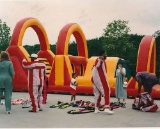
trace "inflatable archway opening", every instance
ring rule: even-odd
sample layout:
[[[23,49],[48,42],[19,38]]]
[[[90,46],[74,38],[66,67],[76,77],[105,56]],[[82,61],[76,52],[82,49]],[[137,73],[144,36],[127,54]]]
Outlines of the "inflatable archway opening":
[[[83,76],[86,69],[86,67],[88,56],[88,51],[85,37],[83,32],[78,24],[74,23],[70,23],[70,24],[65,25],[61,30],[59,34],[56,49],[56,55],[54,59],[54,62],[52,66],[53,71],[51,72],[51,76],[53,76],[54,77],[49,79],[49,84],[53,86],[53,88],[50,88],[49,91],[52,91],[52,89],[57,90],[55,91],[59,90],[62,92],[68,92],[70,91],[70,87],[71,76],[73,72],[77,73],[78,75]],[[76,40],[77,46],[78,56],[74,56],[68,55],[68,48],[69,40],[72,34],[73,34]]]
[[[89,59],[87,59],[83,57],[77,56],[78,57],[72,56],[68,56],[72,67],[73,72],[80,76],[83,76],[84,74],[85,69],[86,71],[86,67],[87,61]]]
[[[77,45],[78,55],[78,56],[82,56],[83,57],[88,58],[88,52],[86,40],[85,36],[82,30],[78,24],[74,23],[70,23],[66,25],[61,29],[61,30],[59,34],[57,43],[56,48],[56,55],[68,55],[68,48],[69,40],[72,34],[73,34],[74,38],[75,37]]]
[[[30,62],[30,56],[23,46],[22,47],[22,42],[24,34],[27,28],[31,27],[36,33],[40,42],[40,48],[41,50],[37,53],[39,57],[44,59],[45,57],[45,62],[49,63],[50,67],[51,66],[54,60],[54,55],[50,50],[50,46],[49,44],[47,35],[45,30],[41,23],[36,19],[34,18],[27,18],[20,20],[16,25],[13,32],[10,44],[6,51],[9,53],[10,57],[11,61],[12,60],[15,71],[14,85],[13,89],[16,90],[20,90],[18,89],[24,90],[28,90],[27,85],[28,85],[27,76],[27,70],[22,67],[22,63],[23,58],[26,58],[28,62],[29,60]]]

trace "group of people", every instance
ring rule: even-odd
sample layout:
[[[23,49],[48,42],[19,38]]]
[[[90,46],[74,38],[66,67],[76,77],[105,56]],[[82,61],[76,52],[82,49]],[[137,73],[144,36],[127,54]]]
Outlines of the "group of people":
[[[28,111],[31,112],[35,112],[42,111],[43,109],[43,104],[46,103],[46,94],[43,98],[42,91],[45,90],[46,92],[45,86],[48,82],[46,74],[46,65],[42,62],[38,60],[38,55],[36,54],[31,54],[30,59],[31,57],[31,61],[29,62],[24,58],[22,62],[23,67],[28,69],[28,89],[30,97],[32,104],[32,109]],[[98,108],[100,106],[102,97],[104,98],[104,106],[105,110],[103,111],[109,114],[114,114],[114,112],[110,110],[110,94],[111,92],[110,87],[108,82],[106,61],[105,63],[105,61],[107,57],[105,51],[101,51],[100,55],[96,60],[93,66],[92,70],[92,74],[91,81],[93,86],[93,90],[95,103],[95,113],[99,113],[100,112]],[[15,74],[12,62],[10,61],[9,56],[7,52],[3,51],[0,56],[0,102],[4,91],[5,93],[5,105],[7,114],[11,114],[11,104],[12,90],[14,74]],[[116,79],[115,94],[117,99],[119,104],[122,98],[124,106],[126,104],[125,100],[127,96],[126,88],[122,87],[125,81],[126,70],[123,66],[123,65],[122,61],[118,63],[118,67],[116,70]],[[135,77],[135,79],[138,83],[138,94],[136,95],[139,95],[141,90],[142,84],[144,88],[144,92],[146,92],[151,93],[152,89],[152,88],[155,84],[159,84],[158,80],[155,75],[152,74],[148,72],[138,72]],[[70,85],[71,97],[71,102],[75,101],[76,97],[76,89],[77,85],[76,80],[77,74],[73,72]]]
[[[101,97],[104,97],[104,108],[106,109],[103,111],[109,114],[113,114],[114,112],[110,110],[109,106],[110,102],[110,94],[111,92],[110,87],[108,82],[108,78],[106,73],[107,71],[107,67],[105,62],[106,58],[106,54],[105,51],[101,51],[99,58],[97,58],[94,65],[92,69],[92,77],[91,79],[94,91],[95,101],[95,113],[96,113],[100,112],[98,108],[100,104],[101,100]],[[151,73],[144,71],[136,73],[136,76],[133,76],[138,83],[138,92],[137,97],[142,97],[142,96],[147,93],[149,97],[150,95],[148,94],[150,94],[154,85],[159,84],[159,82],[156,76]],[[125,107],[126,104],[125,99],[127,98],[127,94],[126,87],[124,87],[124,82],[126,82],[126,70],[123,66],[123,63],[121,62],[118,63],[118,67],[116,70],[116,77],[115,94],[118,101],[117,103],[120,103],[120,99],[124,100],[123,101],[122,103],[124,108]],[[145,99],[151,104],[146,103],[145,111],[151,111],[156,109],[158,109],[154,107],[157,107],[155,103],[153,103],[153,98],[152,100],[150,96],[150,99]],[[145,93],[141,93],[141,96],[140,95],[141,89],[143,85],[144,89],[144,92]]]
[[[23,59],[22,64],[23,67],[28,69],[28,89],[30,97],[30,98],[32,105],[32,109],[28,111],[31,112],[35,112],[42,111],[43,109],[43,104],[45,104],[47,99],[46,90],[48,83],[48,79],[45,72],[46,70],[46,65],[42,62],[38,61],[38,55],[36,54],[31,54],[30,59],[31,57],[31,61],[29,62],[28,63],[26,59]],[[0,103],[4,91],[5,95],[5,105],[7,114],[11,114],[11,105],[12,93],[12,89],[15,71],[14,70],[13,65],[9,58],[9,56],[7,52],[3,51],[0,56]],[[43,95],[42,93],[43,91]]]

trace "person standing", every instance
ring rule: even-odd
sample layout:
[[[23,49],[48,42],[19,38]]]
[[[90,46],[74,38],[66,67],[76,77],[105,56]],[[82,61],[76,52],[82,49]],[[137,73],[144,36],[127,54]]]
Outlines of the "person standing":
[[[31,54],[31,62],[27,62],[25,58],[24,60],[23,58],[22,65],[24,68],[28,68],[28,81],[29,93],[32,104],[32,110],[29,110],[29,112],[35,112],[42,111],[43,106],[42,101],[43,99],[42,92],[44,85],[45,71],[46,67],[44,63],[37,60],[38,56],[37,54]]]
[[[143,84],[144,90],[144,92],[148,92],[150,94],[152,91],[152,87],[157,84],[159,84],[159,82],[156,76],[151,73],[144,71],[142,72],[140,72],[136,73],[135,79],[138,83],[138,92],[137,96],[141,95],[140,94],[140,92]]]
[[[118,63],[118,67],[116,71],[116,84],[115,91],[116,97],[118,100],[118,104],[120,104],[120,99],[123,99],[122,105],[123,103],[122,107],[125,107],[126,102],[125,101],[125,100],[127,97],[126,87],[125,89],[123,86],[125,80],[126,70],[123,66],[123,64],[124,63],[120,62]]]
[[[76,89],[77,85],[75,77],[76,79],[77,75],[76,73],[72,73],[72,77],[70,85],[70,88],[71,92],[70,90],[71,94],[71,102],[75,102],[76,96]]]
[[[100,52],[100,54],[99,58],[97,58],[94,65],[92,69],[92,77],[91,79],[93,87],[93,90],[95,98],[95,113],[98,113],[99,111],[98,107],[100,106],[101,98],[102,97],[104,97],[104,103],[105,101],[104,108],[105,108],[104,111],[105,112],[109,114],[113,114],[114,112],[109,109],[110,107],[110,91],[111,93],[110,89],[107,76],[106,71],[106,64],[105,62],[106,58],[106,54],[104,50]]]
[[[5,105],[7,113],[7,114],[11,114],[11,104],[12,92],[13,80],[14,74],[14,70],[12,62],[10,61],[8,53],[7,53],[4,51],[2,51],[0,57],[1,57],[0,64],[0,102],[1,104],[1,99],[4,91],[5,97]]]

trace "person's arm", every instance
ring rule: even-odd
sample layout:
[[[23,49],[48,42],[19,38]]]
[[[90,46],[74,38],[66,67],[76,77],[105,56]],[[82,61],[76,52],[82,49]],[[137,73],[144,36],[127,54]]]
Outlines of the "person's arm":
[[[13,82],[15,73],[14,70],[12,62],[9,68],[10,74],[12,78],[12,84]]]
[[[126,70],[127,69],[123,68],[121,70],[122,75],[125,76],[126,74]]]
[[[116,78],[118,74],[118,68],[116,71]]]
[[[138,82],[138,95],[140,95],[141,88],[142,86],[141,79],[139,79]]]
[[[22,66],[25,68],[29,68],[30,69],[34,67],[33,65],[35,65],[31,63],[33,62],[26,62],[28,61],[24,58],[22,61]]]

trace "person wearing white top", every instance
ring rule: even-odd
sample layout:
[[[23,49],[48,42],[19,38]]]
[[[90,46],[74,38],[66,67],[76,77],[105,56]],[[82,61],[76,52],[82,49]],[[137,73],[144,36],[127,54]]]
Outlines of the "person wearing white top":
[[[77,85],[75,77],[76,79],[77,75],[76,73],[72,73],[72,77],[70,85],[71,101],[71,102],[75,101],[76,97],[76,89]]]

